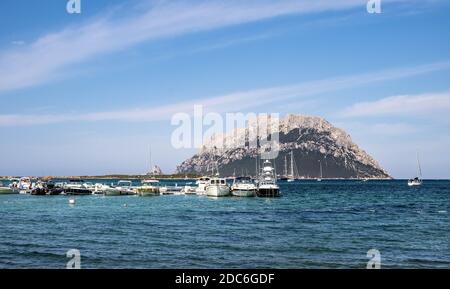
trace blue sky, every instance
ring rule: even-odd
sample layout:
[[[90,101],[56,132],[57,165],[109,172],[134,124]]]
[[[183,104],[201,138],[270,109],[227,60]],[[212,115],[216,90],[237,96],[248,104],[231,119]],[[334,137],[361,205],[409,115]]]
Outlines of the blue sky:
[[[82,13],[78,15],[65,13],[66,0],[2,0],[0,8],[0,175],[68,175],[122,173],[144,173],[148,168],[148,151],[151,143],[154,161],[166,172],[173,172],[176,165],[194,153],[196,149],[175,150],[170,144],[170,137],[174,127],[170,125],[171,115],[176,112],[190,112],[195,104],[207,103],[209,110],[222,113],[237,111],[292,113],[321,116],[348,132],[356,143],[374,157],[395,178],[408,178],[415,174],[415,153],[419,150],[425,178],[450,178],[450,34],[449,2],[444,0],[424,1],[382,0],[382,14],[367,14],[365,0],[319,1],[232,0],[224,1],[156,1],[82,0]]]

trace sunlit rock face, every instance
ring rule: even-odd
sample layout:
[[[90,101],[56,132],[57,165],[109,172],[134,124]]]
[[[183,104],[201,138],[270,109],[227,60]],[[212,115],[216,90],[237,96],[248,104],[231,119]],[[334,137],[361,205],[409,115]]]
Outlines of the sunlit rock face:
[[[320,176],[320,162],[322,166],[322,178],[390,178],[389,174],[367,153],[356,145],[345,131],[335,127],[323,118],[291,114],[279,120],[279,154],[275,161],[275,165],[278,175],[285,175],[285,160],[287,159],[289,168],[291,151],[293,152],[298,176],[306,178],[316,178]],[[221,176],[244,175],[255,175],[257,150],[255,146],[245,145],[249,143],[256,143],[255,139],[249,139],[249,131],[254,130],[255,122],[251,122],[246,129],[239,129],[224,135],[216,136],[210,141],[205,143],[199,153],[180,164],[177,168],[178,173],[190,173],[207,174],[218,167]],[[216,146],[219,143],[228,143],[225,147]]]

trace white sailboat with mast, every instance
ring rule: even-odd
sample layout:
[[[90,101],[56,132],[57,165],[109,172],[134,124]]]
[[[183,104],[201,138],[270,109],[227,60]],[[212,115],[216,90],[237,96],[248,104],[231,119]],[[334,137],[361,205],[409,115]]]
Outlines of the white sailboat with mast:
[[[416,177],[413,179],[408,180],[408,186],[412,187],[415,186],[421,186],[423,182],[422,178],[422,174],[421,167],[418,155],[418,152],[417,154],[417,169],[418,169],[417,173],[417,177]]]
[[[295,171],[297,170],[296,165],[294,170],[294,166],[295,162],[294,160],[293,151],[291,151],[290,156],[290,175],[288,177],[287,182],[294,182],[296,180],[296,176],[294,171]]]
[[[321,182],[323,177],[323,173],[322,164],[321,160],[319,160],[320,170],[320,177],[316,180],[319,182]]]

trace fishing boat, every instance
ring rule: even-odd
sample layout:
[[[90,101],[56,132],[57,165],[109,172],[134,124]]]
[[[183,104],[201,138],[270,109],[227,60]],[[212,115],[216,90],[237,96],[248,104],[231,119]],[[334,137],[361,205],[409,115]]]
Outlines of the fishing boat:
[[[252,197],[256,196],[257,188],[257,187],[253,181],[250,177],[236,177],[233,182],[233,184],[231,188],[231,193],[233,196],[242,197]]]
[[[83,180],[79,179],[70,179],[69,182],[64,185],[64,193],[67,195],[92,195],[92,188],[88,188],[88,185],[85,184]]]
[[[195,190],[196,194],[199,195],[205,195],[206,193],[206,187],[209,185],[211,177],[204,176],[200,178],[196,181],[197,188]]]
[[[160,195],[160,190],[159,181],[157,180],[143,180],[142,183],[142,185],[136,188],[136,191],[139,196],[156,196]]]
[[[225,178],[224,178],[215,177],[210,179],[209,183],[206,187],[206,195],[210,197],[222,197],[229,196],[230,194],[230,188],[227,184]]]
[[[258,185],[257,196],[260,197],[278,197],[280,196],[279,187],[276,182],[276,177],[275,170],[269,160],[265,160],[259,176]]]
[[[412,187],[417,186],[421,186],[423,184],[422,177],[421,167],[418,155],[417,153],[417,177],[416,177],[412,179],[408,180],[408,186]]]

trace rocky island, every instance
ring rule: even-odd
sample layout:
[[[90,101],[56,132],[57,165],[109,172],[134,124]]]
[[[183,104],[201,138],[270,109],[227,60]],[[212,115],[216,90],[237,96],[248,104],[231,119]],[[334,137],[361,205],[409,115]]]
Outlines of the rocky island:
[[[385,179],[391,178],[387,172],[367,153],[358,146],[344,130],[337,128],[323,118],[317,117],[291,114],[279,120],[279,141],[280,145],[279,154],[275,161],[275,165],[278,175],[284,175],[286,159],[290,160],[291,152],[294,157],[297,175],[302,178],[316,178],[320,176],[320,165],[322,165],[322,178],[362,178]],[[256,159],[259,149],[243,146],[219,149],[211,143],[205,143],[199,153],[181,163],[177,168],[177,172],[181,174],[191,173],[202,174],[209,174],[212,168],[217,168],[222,176],[243,175],[254,176],[256,171]],[[245,130],[240,129],[218,137],[236,144],[244,138]]]

